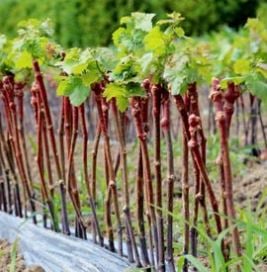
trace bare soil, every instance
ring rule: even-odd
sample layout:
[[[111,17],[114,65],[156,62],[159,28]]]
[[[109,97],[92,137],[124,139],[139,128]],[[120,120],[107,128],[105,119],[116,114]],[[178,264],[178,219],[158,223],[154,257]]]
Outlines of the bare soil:
[[[250,168],[247,175],[241,179],[235,179],[233,186],[234,191],[234,195],[235,201],[238,206],[242,208],[248,206],[246,205],[251,205],[251,210],[254,211],[262,209],[267,207],[267,163],[266,161],[259,164],[254,164]]]
[[[45,272],[45,270],[39,266],[30,266],[28,267],[26,266],[23,258],[18,251],[15,242],[14,244],[10,244],[6,241],[4,240],[0,240],[0,272]]]

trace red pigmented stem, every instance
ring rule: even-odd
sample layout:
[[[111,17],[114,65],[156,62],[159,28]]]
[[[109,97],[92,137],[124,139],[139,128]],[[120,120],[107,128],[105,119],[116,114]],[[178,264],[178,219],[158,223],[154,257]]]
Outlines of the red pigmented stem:
[[[144,130],[142,122],[141,105],[141,101],[140,97],[131,98],[131,105],[132,115],[134,119],[136,130],[137,135],[141,147],[142,153],[143,168],[145,181],[145,194],[147,214],[151,222],[153,240],[156,251],[156,255],[158,256],[158,238],[157,240],[158,234],[156,220],[155,205],[153,193],[153,189],[151,173],[149,157],[148,149],[147,144],[147,136]],[[153,251],[153,248],[150,249]],[[154,259],[152,258],[151,262]]]
[[[0,117],[0,143],[2,147],[3,151],[3,156],[4,154],[9,168],[12,174],[14,184],[13,193],[13,198],[15,209],[15,215],[21,217],[23,217],[22,210],[21,202],[20,191],[17,174],[15,168],[11,144],[9,140],[6,141],[4,134],[2,122],[2,120]],[[11,206],[12,204],[12,200],[10,197],[10,201],[9,202]]]
[[[105,213],[106,231],[108,238],[109,246],[109,250],[113,252],[115,252],[114,236],[113,231],[112,221],[111,214],[112,213],[111,208],[111,203],[112,197],[111,190],[108,190],[105,200]],[[105,149],[105,146],[104,149],[104,154],[105,174],[106,184],[108,188],[109,180],[110,180],[109,175],[109,169],[107,161],[107,157]]]
[[[121,162],[121,158],[120,151],[119,151],[116,156],[115,158],[114,167],[115,176],[116,178],[120,167]]]
[[[209,179],[202,159],[198,148],[198,144],[196,136],[196,133],[199,128],[200,122],[199,117],[193,114],[192,113],[189,117],[189,124],[190,140],[188,143],[189,146],[192,151],[195,160],[198,166],[203,179],[207,188],[208,193],[210,198],[211,205],[213,209],[215,221],[216,223],[218,233],[220,233],[222,230],[221,222],[219,214],[218,202],[213,191],[211,183]]]
[[[215,222],[216,222],[217,231],[219,234],[222,230],[221,220],[219,214],[219,210],[218,203],[209,178],[199,150],[198,143],[196,137],[196,132],[199,126],[199,117],[193,114],[191,119],[190,116],[188,121],[188,119],[185,106],[182,97],[179,95],[174,96],[177,108],[181,116],[183,124],[185,134],[190,147],[193,159],[199,168],[200,174],[205,184],[210,200],[211,205],[214,213]],[[189,131],[189,120],[191,128]],[[192,135],[195,138],[191,139]]]
[[[138,223],[139,231],[139,237],[143,267],[149,267],[150,263],[149,258],[147,246],[145,226],[144,213],[144,203],[146,195],[144,195],[145,186],[144,183],[144,173],[143,168],[142,151],[139,143],[138,156],[137,176],[136,185],[136,193],[137,207],[136,211]],[[141,103],[142,120],[148,120],[148,98],[142,98]],[[149,241],[150,249],[153,249],[153,243],[151,233],[151,221],[148,214],[147,214],[149,222]],[[154,257],[153,250],[150,250],[151,260],[152,266],[154,266]],[[144,131],[148,133],[148,124],[143,122]]]
[[[4,212],[8,212],[8,207],[7,194],[7,190],[5,181],[4,176],[4,165],[3,161],[2,152],[1,143],[0,145],[0,210],[3,210]]]
[[[68,97],[64,97],[64,109],[65,129],[66,143],[68,160],[67,162],[66,185],[69,195],[71,191],[71,200],[75,210],[76,215],[75,230],[75,235],[78,237],[84,238],[85,232],[85,223],[82,218],[80,210],[79,198],[76,178],[75,174],[74,153],[75,148],[78,134],[78,108],[73,108]],[[76,116],[73,116],[75,112]]]
[[[188,95],[190,102],[190,113],[192,113],[199,117],[200,117],[200,113],[198,102],[198,99],[197,86],[195,82],[191,84],[189,84],[188,91]],[[204,163],[206,162],[206,142],[207,142],[206,138],[204,134],[203,126],[200,118],[200,126],[198,132],[198,133],[200,137],[201,151]]]
[[[257,101],[258,99],[258,106],[257,110],[258,109],[257,113],[259,118],[262,134],[264,141],[265,147],[267,150],[267,136],[265,130],[265,125],[263,119],[262,113],[262,109],[261,104],[262,106],[262,100],[258,98]]]
[[[48,140],[47,130],[47,126],[45,118],[44,117],[43,128],[43,137],[45,153],[45,159],[47,171],[48,179],[49,189],[52,199],[54,196],[54,187],[52,174],[52,170],[50,156],[50,150]]]
[[[38,144],[37,159],[37,163],[40,177],[41,185],[41,190],[44,202],[48,205],[48,208],[51,215],[52,223],[52,227],[55,231],[59,231],[59,229],[55,216],[54,207],[49,193],[47,187],[44,175],[44,170],[43,149],[43,142],[44,122],[44,113],[42,107],[39,108],[38,117],[38,131],[37,133],[38,137],[37,146]]]
[[[110,178],[110,173],[109,166],[106,149],[106,144],[104,144],[104,156],[105,174],[107,189],[108,187],[107,192],[105,200],[105,212],[106,232],[108,237],[109,245],[109,249],[114,252],[115,252],[114,238],[112,220],[111,215],[112,211],[111,210],[111,206],[112,194],[109,186]],[[99,101],[99,104],[97,104],[99,108],[100,116],[102,117],[99,117],[99,122],[101,134],[103,134],[102,130],[103,124],[104,121],[104,124],[108,125],[107,121],[108,119],[108,104],[106,107],[102,107],[102,100],[100,96],[98,97]],[[99,94],[100,95],[101,94],[101,90],[100,89]],[[101,85],[97,87],[101,88]]]
[[[224,100],[223,109],[225,113],[226,120],[225,120],[228,137],[229,137],[230,129],[231,122],[234,111],[234,105],[236,101],[239,97],[241,93],[240,92],[239,87],[234,84],[235,83],[230,82],[229,81],[227,90],[224,94]]]
[[[109,156],[107,153],[107,144],[105,140],[104,144],[104,148],[105,164],[106,183],[108,188],[108,191],[105,202],[106,204],[106,212],[105,217],[106,215],[106,220],[110,232],[110,236],[112,240],[110,238],[110,248],[113,252],[112,247],[113,247],[115,252],[115,247],[113,239],[113,230],[112,228],[112,233],[111,235],[112,222],[111,213],[111,209],[112,191],[110,190],[110,186],[109,186],[111,178],[110,175],[110,171],[113,171],[113,162],[109,160]],[[106,100],[103,100],[101,96],[100,98],[101,106],[104,123],[105,127],[107,132],[108,130],[109,105]],[[114,176],[116,176],[115,169],[114,170]],[[100,125],[102,125],[101,122]],[[119,232],[118,235],[120,235]],[[112,168],[111,170],[109,169]],[[121,246],[123,245],[118,245]]]
[[[123,253],[122,244],[122,227],[121,223],[119,207],[117,190],[115,176],[115,172],[113,166],[109,137],[108,132],[108,127],[107,123],[108,119],[107,115],[108,111],[108,106],[106,102],[102,97],[103,86],[99,84],[95,84],[92,88],[95,94],[95,99],[97,106],[101,129],[101,132],[104,138],[105,152],[107,163],[109,180],[107,197],[106,201],[107,205],[111,195],[112,195],[113,199],[115,213],[117,221],[117,228],[119,244],[118,249],[120,255],[124,254]],[[108,233],[110,233],[110,228],[108,228]]]
[[[216,121],[217,125],[220,135],[220,139],[222,159],[224,172],[225,196],[226,201],[227,205],[227,214],[229,218],[229,222],[232,227],[232,234],[234,249],[237,255],[241,257],[241,247],[238,229],[234,224],[236,219],[234,204],[233,198],[232,183],[231,163],[230,162],[228,142],[229,130],[229,123],[227,123],[231,117],[226,117],[227,113],[224,111],[223,104],[223,95],[218,85],[218,80],[214,79],[213,82],[210,97],[213,103],[216,110]]]
[[[26,174],[24,162],[22,155],[20,140],[19,135],[17,115],[17,110],[16,105],[14,101],[14,80],[12,76],[5,76],[3,79],[3,89],[5,93],[6,100],[10,109],[6,112],[10,119],[10,135],[13,135],[10,139],[13,150],[15,154],[17,166],[19,171],[23,186],[29,200],[31,208],[33,221],[36,225],[37,221],[35,211],[34,194],[29,181]]]
[[[164,250],[164,230],[163,226],[162,205],[162,189],[161,166],[161,153],[160,132],[161,134],[160,127],[160,117],[161,97],[162,89],[160,85],[154,85],[154,83],[151,87],[152,101],[153,120],[154,126],[153,124],[154,134],[154,163],[156,182],[156,203],[157,209],[156,209],[158,237],[158,271],[165,271]]]
[[[62,180],[62,175],[60,166],[59,157],[57,151],[56,142],[53,127],[52,119],[48,102],[47,95],[43,79],[38,62],[39,61],[34,60],[33,63],[33,68],[35,75],[36,84],[38,85],[42,101],[44,108],[45,115],[47,122],[48,130],[49,132],[52,149],[53,155],[55,160],[58,177],[59,180]]]
[[[37,155],[37,163],[41,184],[41,192],[43,201],[45,205],[47,204],[51,216],[52,222],[52,227],[55,231],[59,231],[59,228],[56,214],[54,209],[54,205],[52,197],[53,195],[53,188],[50,186],[49,190],[45,180],[44,160],[43,153],[43,148],[47,149],[46,150],[46,163],[48,168],[50,167],[50,174],[48,169],[48,174],[50,175],[50,179],[52,179],[52,176],[50,162],[48,147],[48,143],[46,131],[45,126],[45,116],[38,86],[34,83],[31,89],[32,93],[32,103],[34,107],[36,120],[37,132],[37,148],[38,146]],[[44,226],[46,226],[46,212],[44,206]]]
[[[174,182],[175,178],[174,167],[174,161],[172,143],[172,139],[170,127],[170,94],[166,89],[162,89],[162,113],[161,126],[165,137],[167,153],[167,179],[168,183],[167,194],[167,207],[168,211],[167,220],[167,246],[165,259],[166,259],[169,271],[174,272],[175,270],[173,255],[173,202]]]
[[[74,107],[72,108],[73,112],[73,116],[72,125],[73,129],[72,132],[72,136],[69,150],[68,159],[66,181],[67,190],[69,194],[71,200],[78,220],[78,225],[79,223],[82,228],[85,228],[85,223],[82,216],[80,208],[80,203],[77,184],[75,179],[72,174],[73,169],[74,165],[74,152],[75,150],[78,133],[78,118],[79,116],[78,111],[78,107]]]
[[[181,116],[183,124],[183,171],[182,176],[183,198],[183,208],[185,219],[185,224],[184,229],[185,227],[184,236],[184,254],[187,254],[189,249],[189,201],[188,196],[189,192],[188,175],[188,148],[187,143],[190,139],[189,127],[188,120],[187,108],[183,99],[181,95],[176,95],[175,97],[174,95],[176,106]],[[185,261],[183,269],[183,271],[187,271],[188,270],[188,266],[186,261]],[[186,100],[187,98],[187,105],[189,101],[187,97]]]
[[[248,122],[248,127],[249,127],[251,132],[250,139],[250,144],[254,146],[257,144],[257,102],[257,98],[253,95],[250,92],[249,96],[250,104],[250,116]]]
[[[44,113],[42,108],[41,106],[38,110],[37,125],[37,144],[38,148],[37,153],[37,163],[40,176],[41,184],[41,190],[44,197],[44,201],[47,201],[48,199],[48,192],[44,177],[43,155],[43,141],[42,137],[44,118]]]
[[[61,206],[63,233],[68,233],[69,231],[67,213],[66,207],[65,190],[64,185],[62,181],[62,173],[60,165],[60,162],[57,150],[56,141],[54,132],[52,119],[48,102],[46,90],[42,75],[41,73],[39,64],[37,60],[33,60],[33,69],[35,76],[35,81],[39,88],[40,94],[44,108],[45,115],[47,126],[47,128],[49,135],[52,151],[53,156],[55,161],[56,168],[58,179],[60,183],[61,197]]]
[[[23,156],[25,161],[28,178],[32,188],[33,188],[33,184],[30,166],[27,149],[25,137],[24,128],[24,100],[23,102],[24,94],[24,84],[22,83],[16,83],[14,87],[15,95],[17,99],[18,115],[19,122],[18,127],[20,138],[21,139]]]
[[[249,128],[249,124],[250,123],[246,122],[246,111],[244,97],[241,93],[240,98],[240,100],[242,116],[243,129],[243,133],[245,134],[244,144],[245,146],[248,145],[248,140]]]
[[[205,194],[205,184],[201,179],[199,170],[195,162],[193,161],[195,176],[195,198],[194,209],[193,222],[193,226],[191,230],[191,250],[193,256],[197,256],[197,230],[196,228],[197,226],[198,217],[199,203],[201,207],[203,212],[203,219],[206,229],[208,235],[210,235],[210,230],[208,217],[208,213],[206,205]],[[194,114],[200,118],[200,125],[197,134],[200,140],[200,149],[204,165],[206,162],[206,143],[207,141],[205,137],[201,120],[198,102],[198,97],[196,81],[188,86],[188,97],[190,104],[190,114]]]
[[[224,214],[226,215],[228,214],[227,209],[227,205],[225,195],[226,197],[225,190],[225,177],[223,163],[222,159],[223,161],[221,151],[216,160],[216,164],[218,165],[219,169],[220,179],[221,189],[221,193],[223,209]],[[229,225],[228,222],[228,218],[227,215],[224,219],[224,228],[227,229]]]
[[[64,98],[62,98],[61,107],[60,121],[59,132],[58,131],[59,137],[60,155],[62,174],[62,180],[59,185],[60,189],[62,205],[62,232],[67,235],[70,235],[70,231],[68,222],[68,218],[67,213],[63,212],[67,210],[66,197],[66,192],[65,188],[66,184],[66,177],[65,156],[65,149],[64,138],[65,132],[64,134],[65,119],[64,102]]]
[[[62,177],[64,184],[66,183],[65,168],[65,162],[64,141],[64,126],[65,122],[64,107],[64,98],[62,98],[61,101],[60,121],[58,133],[59,135],[59,139],[60,153],[60,157],[62,172]]]
[[[182,177],[182,186],[183,194],[182,192],[183,200],[183,211],[185,223],[184,224],[184,241],[183,254],[186,254],[185,255],[189,253],[190,232],[189,219],[190,221],[189,202],[189,151],[187,142],[187,138],[183,132],[183,158],[182,162],[183,166]],[[188,264],[186,260],[185,261],[183,268],[183,272],[187,272],[188,270]]]
[[[184,132],[186,136],[188,141],[190,140],[190,136],[188,120],[188,116],[185,104],[182,96],[180,95],[175,95],[174,98],[176,106],[177,109],[180,114],[182,121],[184,129]]]
[[[96,201],[96,178],[97,160],[98,150],[101,133],[101,127],[99,122],[98,121],[97,128],[94,141],[92,153],[92,175],[91,173],[92,183],[91,188],[94,201]]]
[[[125,217],[126,232],[127,238],[127,248],[128,258],[130,262],[134,262],[133,256],[133,252],[137,266],[141,267],[141,265],[134,235],[130,211],[130,205],[129,186],[128,182],[127,159],[127,154],[126,145],[124,137],[122,121],[122,117],[120,113],[117,108],[115,99],[112,99],[111,106],[113,113],[115,121],[115,126],[118,140],[120,148],[120,157],[122,161],[122,168],[121,166],[123,181],[124,208],[123,209]]]
[[[137,175],[136,184],[136,204],[137,202],[136,214],[138,223],[139,233],[139,237],[141,253],[141,257],[143,262],[143,267],[148,267],[150,263],[149,260],[147,247],[146,236],[145,228],[144,211],[144,186],[143,171],[142,154],[141,149],[139,146],[138,157]]]
[[[88,151],[88,133],[86,124],[85,115],[84,104],[82,104],[79,108],[79,110],[81,118],[82,129],[83,135],[83,162],[84,178],[86,185],[89,201],[93,216],[94,225],[96,228],[97,233],[99,237],[99,241],[101,246],[105,245],[104,244],[104,241],[101,232],[99,224],[96,213],[95,204],[91,191],[89,178],[88,171],[88,163],[87,159],[88,155],[87,149]]]
[[[149,117],[148,119],[149,113],[149,101],[148,97],[146,97],[141,99],[142,107],[141,106],[142,115],[142,119],[144,130],[147,134],[149,131]],[[150,93],[151,85],[151,81],[149,79],[145,79],[142,84],[143,87],[146,91],[149,97]]]
[[[228,87],[225,93],[224,94],[224,100],[220,102],[222,102],[223,109],[225,113],[225,124],[227,132],[228,137],[229,139],[230,134],[230,130],[231,122],[234,111],[234,107],[235,101],[239,98],[240,94],[241,94],[238,86],[237,86],[232,82],[228,82]],[[224,212],[226,215],[228,214],[227,207],[226,193],[225,182],[225,173],[223,162],[223,156],[221,152],[220,156],[219,161],[221,177],[223,200]],[[225,228],[228,228],[228,217],[226,217],[225,220]],[[217,86],[213,86],[216,88],[217,90]]]
[[[69,152],[71,144],[72,128],[72,108],[68,97],[64,97],[63,99],[64,111],[64,119],[65,131],[66,145],[68,152]]]
[[[12,206],[12,197],[11,186],[11,182],[9,174],[9,170],[7,167],[4,156],[4,149],[1,142],[1,137],[0,140],[0,167],[2,167],[1,172],[2,170],[3,181],[2,188],[2,192],[4,192],[4,195],[3,193],[2,198],[4,206],[4,211],[9,212],[7,213],[12,214],[13,209]],[[2,117],[0,112],[0,130],[2,130]]]
[[[11,110],[9,106],[9,99],[8,94],[4,88],[3,85],[2,81],[0,81],[0,87],[1,97],[3,101],[4,105],[5,113],[5,119],[7,123],[7,126],[9,137],[13,142],[12,131],[12,123]]]

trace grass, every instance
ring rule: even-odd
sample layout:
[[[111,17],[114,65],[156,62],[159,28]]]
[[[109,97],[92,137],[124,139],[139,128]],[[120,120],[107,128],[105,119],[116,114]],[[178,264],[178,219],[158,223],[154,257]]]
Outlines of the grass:
[[[259,212],[252,212],[249,208],[245,210],[239,210],[238,215],[238,219],[236,223],[241,233],[243,248],[242,256],[238,257],[234,255],[231,256],[231,261],[225,262],[220,246],[222,239],[231,231],[228,229],[224,231],[214,240],[210,239],[206,234],[202,224],[197,228],[200,237],[205,244],[205,251],[202,252],[205,262],[209,264],[207,268],[200,260],[190,255],[186,255],[178,259],[177,264],[178,271],[182,271],[183,262],[185,258],[200,272],[232,272],[237,271],[237,265],[240,267],[242,272],[246,272],[259,271],[259,265],[266,263],[267,257],[267,228],[266,213],[261,213],[261,216],[258,216]],[[174,216],[177,220],[179,219]]]
[[[17,238],[12,245],[10,255],[11,259],[10,263],[9,272],[16,272],[16,262],[18,251],[18,242],[19,242],[18,238]]]
[[[267,254],[267,222],[265,222],[266,210],[261,208],[267,196],[267,190],[263,192],[262,197],[259,201],[257,212],[251,212],[249,205],[246,210],[238,210],[238,219],[236,223],[241,231],[243,248],[243,254],[240,259],[233,255],[230,262],[225,262],[219,245],[222,239],[229,234],[229,229],[221,233],[216,240],[211,239],[206,235],[202,220],[201,209],[197,228],[199,233],[198,241],[199,239],[198,253],[201,259],[197,259],[190,255],[182,256],[184,219],[182,213],[182,206],[180,194],[180,180],[176,179],[174,193],[177,195],[174,200],[174,213],[173,211],[174,223],[173,229],[174,237],[174,255],[177,261],[177,265],[178,271],[182,271],[182,265],[185,258],[195,267],[201,272],[224,272],[235,271],[237,263],[243,268],[242,272],[257,271],[257,266],[265,261]],[[101,230],[105,231],[104,214],[104,203],[106,188],[106,183],[105,174],[103,170],[102,149],[102,145],[100,142],[99,157],[97,166],[97,214],[99,218]],[[136,167],[138,145],[136,141],[132,144],[127,146],[129,179],[131,198],[131,207],[134,229],[137,230],[134,210],[136,209],[135,195]],[[234,176],[242,176],[246,174],[248,170],[247,166],[242,162],[247,155],[247,150],[239,147],[239,139],[232,139],[230,147],[231,153],[231,158]],[[215,161],[219,152],[219,140],[216,135],[208,138],[207,147],[207,165],[209,174],[214,182],[218,179],[217,168],[215,165]],[[80,197],[82,204],[82,211],[85,216],[91,216],[91,211],[88,202],[87,192],[77,156],[76,166],[76,170],[80,193]],[[180,175],[181,144],[179,140],[174,140],[173,146],[175,162],[176,176]],[[163,139],[162,144],[162,178],[166,178],[166,152],[165,143]],[[68,202],[68,209],[69,219],[75,220],[75,213],[70,202]],[[121,192],[121,171],[119,171],[117,177],[117,188]],[[54,202],[59,212],[60,203],[60,199],[59,195],[55,194]],[[190,205],[192,207],[194,199],[193,188],[191,188]],[[212,234],[216,233],[213,220],[210,220]],[[152,159],[153,149],[151,142],[149,145],[149,151]],[[167,209],[165,205],[163,208],[163,214],[166,219],[167,213]],[[143,271],[143,269],[131,269],[127,272]],[[162,194],[166,195],[166,191],[164,186]],[[16,244],[14,244],[14,253],[16,250]],[[115,152],[116,147],[112,146]],[[112,153],[117,155],[117,152]]]
[[[0,250],[0,260],[4,255],[4,251],[2,250]]]

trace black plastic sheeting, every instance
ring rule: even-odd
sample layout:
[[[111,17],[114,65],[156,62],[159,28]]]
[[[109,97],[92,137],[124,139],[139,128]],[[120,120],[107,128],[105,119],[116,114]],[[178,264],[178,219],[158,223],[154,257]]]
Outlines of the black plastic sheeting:
[[[67,236],[36,226],[31,223],[31,219],[28,220],[15,217],[2,212],[0,212],[0,239],[5,239],[11,243],[18,239],[19,249],[24,258],[27,265],[40,265],[47,272],[122,272],[131,271],[131,267],[126,258],[125,259],[95,244],[89,240],[83,240],[73,237]]]

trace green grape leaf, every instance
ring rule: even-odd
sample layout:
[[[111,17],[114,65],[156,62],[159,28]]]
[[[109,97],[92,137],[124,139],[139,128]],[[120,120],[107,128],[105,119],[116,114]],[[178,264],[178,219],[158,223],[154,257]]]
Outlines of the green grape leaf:
[[[82,82],[80,78],[74,76],[70,76],[66,77],[67,76],[59,78],[61,79],[58,86],[57,91],[57,95],[60,96],[67,96],[71,95],[71,94],[74,90],[76,86],[78,86],[82,85]]]
[[[103,94],[103,96],[107,98],[107,101],[112,100],[110,99],[115,98],[116,100],[116,104],[119,110],[123,112],[124,111],[127,109],[128,105],[128,91],[125,85],[120,84],[116,83],[111,83],[107,85]]]
[[[123,97],[127,97],[127,90],[125,86],[117,83],[111,83],[107,85],[103,94],[107,99],[108,101],[113,98]]]
[[[45,20],[46,21],[41,22],[40,27],[40,31],[48,36],[50,36],[51,37],[54,33],[54,29],[51,21],[49,18]]]
[[[83,51],[77,48],[72,48],[67,54],[64,60],[65,61],[59,62],[57,65],[62,68],[61,69],[68,74],[77,75],[82,75],[86,72],[86,76],[84,76],[85,81],[89,84],[90,84],[98,79],[99,75],[101,74],[98,68],[97,63],[90,49],[86,49]],[[89,80],[89,76],[88,78],[89,71],[91,74],[90,78],[92,78],[90,82],[88,82]]]
[[[72,48],[67,52],[65,57],[64,60],[66,62],[72,62],[77,61],[77,58],[78,60],[81,53],[81,50],[79,48],[75,47],[73,48]]]
[[[81,77],[82,80],[84,85],[89,86],[93,83],[98,81],[99,77],[100,79],[99,71],[94,70],[90,70],[87,72],[82,74]]]
[[[61,69],[68,74],[79,74],[86,68],[86,64],[85,62],[81,62],[79,61],[80,59],[81,50],[77,48],[73,48],[69,50],[66,55],[64,61],[61,62],[56,65],[61,66]]]
[[[148,69],[153,61],[153,53],[149,52],[151,53],[147,53],[143,55],[139,60],[138,58],[138,62],[141,68],[142,73],[146,73],[148,70]]]
[[[168,84],[171,90],[172,95],[181,94],[187,89],[187,84],[192,82],[188,78],[193,76],[193,71],[190,71],[187,67],[189,60],[188,56],[184,55],[177,54],[175,55],[174,55],[171,61],[167,63],[167,64],[164,69],[163,76],[164,79]]]
[[[70,72],[71,74],[78,75],[82,73],[87,67],[87,63],[77,63],[75,64],[71,67]]]
[[[155,16],[155,14],[149,13],[147,13],[135,12],[131,14],[134,19],[135,27],[137,29],[147,32],[151,30],[152,28],[152,20]]]
[[[121,26],[114,32],[112,36],[114,44],[117,47],[119,55],[124,56],[130,54],[139,55],[143,54],[144,42],[143,44],[144,36],[153,28],[152,20],[155,15],[153,14],[148,14],[139,12],[135,12],[130,15],[132,16],[123,17],[120,21]]]
[[[25,78],[26,79],[31,77],[31,70],[29,69],[21,69],[23,70],[16,71],[15,78],[15,82],[25,82]]]
[[[162,32],[158,26],[155,27],[146,35],[144,39],[145,49],[154,53],[159,56],[164,54],[166,51],[166,35]]]
[[[126,86],[128,93],[128,97],[133,97],[137,96],[140,97],[144,97],[146,96],[146,92],[145,91],[141,86],[139,83],[131,82],[126,85]]]
[[[41,22],[35,19],[28,19],[30,20],[22,21],[19,25],[18,36],[13,42],[13,50],[16,52],[26,51],[31,54],[34,59],[38,59],[39,61],[43,61],[47,59],[51,59],[56,50],[59,46],[54,43],[50,40],[53,33],[53,29],[51,26],[50,20],[48,20]]]
[[[160,20],[157,23],[157,25],[168,25],[176,27],[184,20],[184,16],[183,18],[180,13],[176,12],[172,12],[174,13],[167,14],[167,17],[169,18]]]
[[[182,38],[180,37],[184,37],[185,33],[183,29],[184,28],[178,27],[176,28],[174,29],[176,30],[174,30],[177,36],[177,37]]]
[[[124,24],[128,24],[132,21],[132,17],[130,16],[123,16],[120,20],[120,24],[123,25]]]
[[[112,36],[113,42],[116,47],[120,47],[121,41],[123,38],[124,37],[126,36],[127,32],[125,28],[121,27],[118,28],[118,29],[113,32]]]
[[[116,66],[111,74],[111,78],[117,81],[124,81],[124,83],[135,81],[139,81],[138,75],[141,69],[141,65],[138,62],[133,56],[129,55],[121,59],[119,63]]]
[[[234,64],[233,68],[235,73],[240,75],[244,75],[249,73],[250,69],[250,64],[249,60],[245,59],[238,59]]]
[[[185,77],[178,77],[178,75],[175,79],[169,82],[169,86],[171,90],[171,94],[173,95],[182,94],[187,90],[187,81],[186,83]]]
[[[85,102],[90,93],[90,88],[89,88],[82,84],[82,81],[80,81],[80,83],[74,87],[73,91],[72,92],[69,97],[70,99],[71,104],[73,104],[75,106],[79,106],[84,102]]]
[[[59,82],[56,92],[57,96],[68,96],[72,91],[72,89],[69,84],[68,80],[63,80]]]
[[[119,97],[117,97],[116,100],[116,104],[119,110],[119,111],[123,112],[127,110],[125,109],[127,109],[129,104],[128,99],[128,98],[121,96]]]
[[[220,82],[220,86],[222,89],[226,89],[228,85],[229,82],[232,82],[236,84],[237,85],[241,84],[242,83],[246,80],[246,77],[244,76],[237,76],[235,77],[227,77],[223,78]]]
[[[24,52],[18,53],[15,63],[15,67],[16,69],[31,68],[32,66],[32,59],[33,61],[32,57],[30,53],[26,51],[22,51]]]
[[[18,31],[21,36],[29,34],[38,35],[43,35],[49,37],[51,37],[52,36],[54,32],[51,21],[50,19],[46,19],[45,21],[40,21],[36,19],[27,19],[29,20],[24,20],[19,23],[18,25],[19,29]]]
[[[108,101],[114,98],[116,99],[116,103],[120,111],[123,112],[127,109],[128,105],[128,98],[136,96],[141,96],[141,97],[145,96],[145,91],[141,88],[140,84],[134,83],[132,82],[125,85],[126,84],[120,83],[114,83],[112,82],[106,86],[103,96],[107,98]]]
[[[267,81],[260,75],[255,73],[247,76],[245,83],[248,90],[249,91],[254,95],[261,99],[264,103],[265,105],[267,102]]]
[[[115,57],[115,52],[114,48],[99,47],[95,49],[94,50],[93,52],[94,58],[97,62],[101,70],[105,72],[109,72],[109,71],[113,70],[117,62],[116,55]]]
[[[145,36],[146,32],[140,30],[119,28],[120,29],[116,30],[113,34],[113,38],[114,44],[119,50],[123,56],[133,52],[136,54],[141,51],[142,51],[143,47],[143,37]]]
[[[256,70],[256,71],[260,73],[261,75],[267,79],[267,64],[265,63],[259,63],[258,65],[257,63]]]

